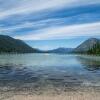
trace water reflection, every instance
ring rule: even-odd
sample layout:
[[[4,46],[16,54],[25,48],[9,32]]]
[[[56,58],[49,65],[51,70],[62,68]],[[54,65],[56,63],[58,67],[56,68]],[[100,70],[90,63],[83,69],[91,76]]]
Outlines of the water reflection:
[[[85,67],[83,68],[85,68],[90,71],[93,71],[100,70],[100,60],[93,59],[88,57],[82,56],[77,56],[78,61]]]
[[[52,54],[48,55],[40,54],[26,54],[24,55],[1,55],[0,58],[0,89],[3,87],[9,87],[9,89],[13,88],[19,90],[19,89],[23,90],[24,88],[36,90],[41,90],[44,88],[61,88],[65,89],[71,87],[71,88],[73,87],[82,86],[83,83],[92,83],[93,86],[98,84],[100,87],[100,79],[99,75],[100,75],[98,72],[92,73],[90,72],[92,71],[99,70],[100,68],[100,60],[98,57],[96,60],[92,57],[87,56],[71,55],[56,55]],[[8,59],[9,57],[9,61]]]

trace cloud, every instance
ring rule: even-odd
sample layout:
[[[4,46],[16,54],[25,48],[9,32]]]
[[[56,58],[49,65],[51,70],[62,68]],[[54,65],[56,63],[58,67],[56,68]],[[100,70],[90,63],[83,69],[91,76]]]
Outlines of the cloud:
[[[100,34],[99,31],[100,33],[100,22],[96,22],[96,23],[81,24],[73,25],[65,26],[67,25],[62,26],[50,27],[42,29],[35,31],[32,32],[27,34],[28,35],[13,36],[16,38],[24,40],[42,40],[57,39],[65,39],[69,37],[78,36],[95,36]]]
[[[44,10],[48,10],[47,11],[51,10],[51,11],[53,10],[60,9],[64,7],[72,7],[91,4],[96,4],[100,3],[100,1],[98,0],[93,1],[89,0],[80,0],[82,1],[76,0],[19,0],[21,1],[15,0],[9,0],[9,2],[3,2],[5,0],[1,0],[2,3],[3,1],[2,6],[0,8],[1,8],[0,13],[0,19],[2,19],[15,15],[20,15],[32,13],[38,13]]]
[[[5,34],[16,37],[17,38],[25,40],[36,40],[55,39],[61,39],[74,36],[78,36],[89,35],[89,36],[98,35],[100,30],[99,28],[100,26],[99,20],[100,21],[99,7],[100,1],[98,0],[93,1],[91,0],[9,0],[9,2],[5,2],[4,0],[0,0],[0,5],[1,3],[0,10],[0,34]]]
[[[48,15],[50,18],[44,18],[43,16],[43,19],[41,19],[33,21],[25,20],[27,21],[19,21],[21,22],[17,21],[12,21],[10,22],[8,19],[8,24],[7,22],[8,25],[5,24],[4,26],[4,24],[0,24],[0,34],[14,35],[19,34],[19,35],[22,34],[27,34],[31,32],[34,33],[39,30],[42,30],[54,27],[57,28],[55,27],[59,27],[63,26],[62,27],[66,26],[67,27],[69,25],[73,25],[77,24],[75,25],[79,24],[80,25],[86,23],[91,23],[95,22],[100,21],[100,14],[97,13],[93,14],[95,13],[91,13],[87,12],[89,13],[78,13],[74,14],[74,16],[71,15],[67,17],[64,16],[66,15],[59,17],[51,17]],[[77,11],[77,12],[81,12],[79,11]],[[57,15],[59,13],[58,11]],[[71,11],[67,12],[68,13]],[[73,11],[75,12],[75,11],[77,10]],[[11,23],[13,22],[13,24]],[[9,24],[11,24],[10,26]]]
[[[29,29],[29,31],[40,29],[41,29],[48,26],[54,26],[64,24],[64,18],[62,18],[56,19],[58,18],[54,19],[53,18],[51,19],[47,19],[33,22],[28,22],[30,21],[23,22],[16,25],[9,26],[5,26],[5,27],[1,25],[0,27],[0,31],[1,35],[3,33],[7,34],[6,33],[8,34],[9,32],[9,35],[15,33],[16,31],[20,31],[25,29]]]
[[[51,9],[55,8],[55,9],[59,7],[59,8],[65,6],[66,3],[68,3],[68,4],[74,1],[72,0],[68,1],[70,0],[65,1],[67,0],[36,0],[38,1],[34,0],[29,0],[31,1],[27,0],[21,0],[24,1],[20,3],[20,6],[18,2],[16,5],[16,6],[9,9],[4,10],[0,12],[0,18],[3,18],[18,14],[20,15],[21,13],[21,15],[24,14],[28,14],[34,12],[36,12],[47,9]],[[16,0],[15,1],[16,3]]]

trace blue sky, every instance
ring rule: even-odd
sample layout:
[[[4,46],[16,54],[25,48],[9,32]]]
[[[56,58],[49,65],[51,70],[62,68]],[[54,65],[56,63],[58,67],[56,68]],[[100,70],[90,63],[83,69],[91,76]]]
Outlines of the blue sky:
[[[91,37],[95,37],[99,38],[100,36],[100,0],[10,0],[4,1],[6,0],[0,0],[0,34],[7,35],[11,36],[17,39],[21,39],[33,47],[45,50],[50,49],[62,47],[68,47],[73,48],[77,46],[85,40]]]

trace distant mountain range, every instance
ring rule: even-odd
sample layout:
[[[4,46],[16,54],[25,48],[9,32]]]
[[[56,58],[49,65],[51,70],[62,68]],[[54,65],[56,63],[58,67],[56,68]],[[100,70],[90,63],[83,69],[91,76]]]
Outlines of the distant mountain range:
[[[77,47],[75,48],[60,48],[52,50],[46,51],[49,53],[81,53],[94,54],[100,54],[100,40],[95,38],[91,38],[85,41]]]
[[[80,53],[95,54],[100,54],[100,40],[95,38],[91,38],[85,41],[77,47],[75,48],[64,48],[64,47],[51,50],[46,51],[42,51],[31,47],[24,42],[24,41],[12,38],[12,37],[4,35],[0,35],[0,53],[6,53],[4,52],[9,53]]]
[[[9,53],[14,53],[12,52],[16,53],[14,52],[19,53],[30,53],[39,52],[39,50],[33,48],[28,45],[21,40],[15,39],[9,36],[4,35],[0,35],[0,53],[6,53],[4,52]]]
[[[67,53],[71,53],[73,50],[73,48],[67,48],[61,47],[63,48],[59,48],[51,50],[45,51],[48,53],[64,53],[62,54]]]

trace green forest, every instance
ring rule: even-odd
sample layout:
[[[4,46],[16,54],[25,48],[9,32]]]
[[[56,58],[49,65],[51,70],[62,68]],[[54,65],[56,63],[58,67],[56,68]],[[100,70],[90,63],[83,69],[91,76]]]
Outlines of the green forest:
[[[92,49],[91,47],[88,51],[88,54],[100,54],[100,43],[98,43],[94,45]]]

